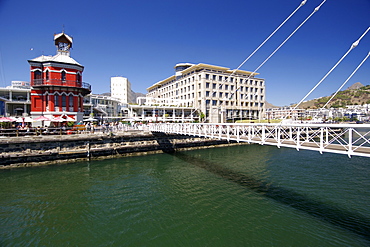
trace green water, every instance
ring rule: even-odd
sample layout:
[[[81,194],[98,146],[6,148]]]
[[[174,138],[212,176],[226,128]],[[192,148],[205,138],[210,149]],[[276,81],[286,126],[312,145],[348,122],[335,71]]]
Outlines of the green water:
[[[314,152],[255,145],[249,145],[191,151],[174,154],[160,154],[38,168],[7,170],[0,171],[0,246],[370,246],[370,159],[330,154],[321,154]]]

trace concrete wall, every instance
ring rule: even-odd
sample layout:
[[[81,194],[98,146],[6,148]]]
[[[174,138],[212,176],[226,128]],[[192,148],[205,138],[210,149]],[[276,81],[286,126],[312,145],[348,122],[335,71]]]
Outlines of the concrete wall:
[[[46,136],[19,137],[5,138],[0,138],[0,169],[14,168],[19,167],[28,167],[82,161],[98,159],[136,155],[141,155],[166,152],[172,152],[191,149],[213,147],[223,145],[230,145],[234,144],[223,140],[217,140],[206,138],[159,133],[139,132],[134,133],[128,133],[112,136],[84,135]]]

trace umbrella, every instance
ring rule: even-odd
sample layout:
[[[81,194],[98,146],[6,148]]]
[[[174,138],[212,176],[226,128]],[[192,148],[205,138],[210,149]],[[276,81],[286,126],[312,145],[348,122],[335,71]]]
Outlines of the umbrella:
[[[12,122],[12,119],[11,119],[7,117],[1,117],[0,120],[0,122]]]
[[[24,120],[24,122],[33,122],[34,120],[30,117],[25,117]]]
[[[59,116],[57,117],[55,117],[50,121],[55,122],[64,122],[65,120],[65,119]]]
[[[25,123],[28,122],[28,123],[33,122],[33,119],[30,117],[23,117],[25,118],[20,117],[18,118],[17,118],[16,122],[20,123],[25,122]]]
[[[91,117],[87,118],[89,119],[85,119],[82,121],[98,121],[98,120]]]
[[[15,122],[17,119],[16,118],[8,117],[1,117],[0,120],[0,122]]]
[[[76,120],[74,118],[67,116],[68,117],[64,120],[70,122],[75,122]]]
[[[35,119],[33,120],[36,121],[50,121],[52,120],[48,118],[42,115],[43,116],[38,117]]]

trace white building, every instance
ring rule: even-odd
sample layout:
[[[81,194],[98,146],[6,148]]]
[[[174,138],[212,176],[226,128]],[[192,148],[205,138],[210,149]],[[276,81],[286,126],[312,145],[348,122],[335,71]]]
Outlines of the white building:
[[[31,90],[29,82],[21,81],[12,81],[12,85],[5,87],[0,87],[0,116],[28,116],[30,112],[31,104]]]
[[[134,103],[136,99],[135,98],[134,93],[131,89],[131,84],[127,78],[123,77],[111,77],[111,81],[110,86],[111,97],[119,99],[121,102],[126,104],[129,103]]]
[[[156,83],[147,89],[147,97],[158,98],[175,99],[183,101],[181,107],[189,107],[205,115],[207,122],[217,122],[234,121],[242,119],[261,119],[264,113],[265,105],[265,84],[264,79],[256,78],[258,74],[242,70],[232,70],[228,68],[200,63],[201,64],[180,63],[175,66],[175,75],[171,76],[166,79]]]
[[[121,116],[121,103],[119,99],[104,95],[100,95],[90,94],[84,97],[84,114],[85,118],[90,117],[88,116],[93,117],[99,119],[104,119],[117,118]]]

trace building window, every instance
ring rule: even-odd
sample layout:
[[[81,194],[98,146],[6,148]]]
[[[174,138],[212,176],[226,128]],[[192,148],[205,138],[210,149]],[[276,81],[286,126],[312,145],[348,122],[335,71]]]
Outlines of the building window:
[[[215,106],[217,105],[217,100],[212,100],[212,105]]]
[[[210,83],[206,83],[206,88],[209,88],[210,87]]]
[[[63,71],[61,73],[61,80],[64,81],[66,80],[66,73],[67,72]]]
[[[62,95],[62,107],[66,107],[66,95]]]
[[[206,74],[206,78],[208,81],[209,78],[209,74]]]
[[[74,98],[71,94],[69,97],[69,107],[73,107],[73,100],[74,102],[73,98]]]
[[[38,70],[34,72],[34,79],[37,80],[42,79],[42,75],[41,71]]]
[[[81,76],[78,72],[76,76],[76,81],[79,83],[81,83]]]
[[[46,80],[49,80],[49,73],[48,69],[45,73],[45,76]]]
[[[54,103],[56,107],[59,107],[59,95],[55,95],[54,98]]]

